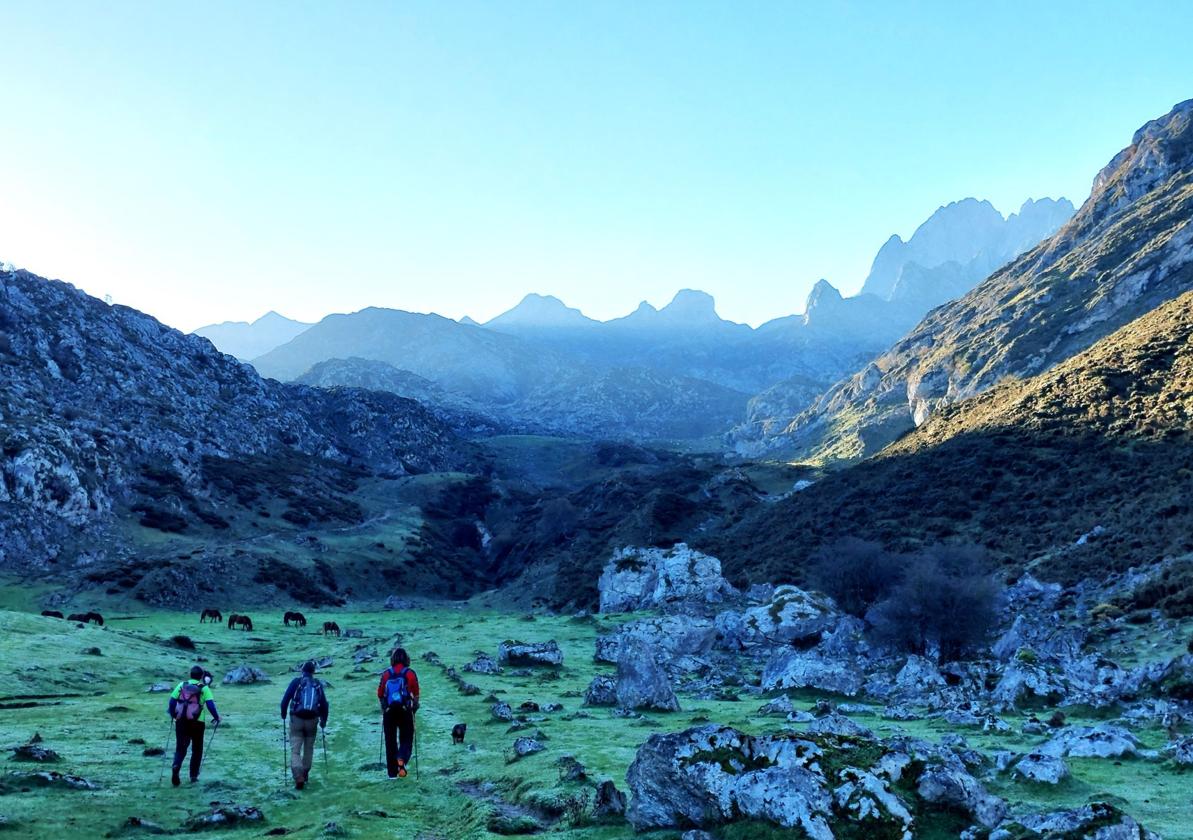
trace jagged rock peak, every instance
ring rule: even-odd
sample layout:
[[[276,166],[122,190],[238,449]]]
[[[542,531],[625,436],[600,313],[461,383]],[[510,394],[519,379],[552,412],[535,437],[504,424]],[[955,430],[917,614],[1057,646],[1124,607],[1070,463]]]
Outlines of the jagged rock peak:
[[[807,298],[805,310],[806,312],[818,307],[833,303],[840,302],[843,298],[839,290],[826,280],[822,278],[815,283]]]

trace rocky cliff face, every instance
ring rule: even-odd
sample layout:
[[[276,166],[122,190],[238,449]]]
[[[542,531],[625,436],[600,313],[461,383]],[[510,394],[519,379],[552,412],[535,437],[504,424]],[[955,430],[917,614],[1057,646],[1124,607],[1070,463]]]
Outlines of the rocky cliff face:
[[[467,465],[470,453],[447,427],[414,402],[386,394],[347,390],[330,392],[264,380],[251,368],[216,351],[207,340],[180,333],[133,309],[107,305],[62,282],[47,280],[20,270],[0,274],[0,361],[5,387],[0,393],[0,567],[38,568],[61,555],[68,561],[67,535],[80,529],[103,528],[134,505],[164,494],[147,475],[169,483],[210,515],[202,500],[212,492],[203,468],[207,458],[227,461],[284,455],[316,471],[325,463],[392,475]]]
[[[1193,132],[1189,129],[1192,101],[1177,106],[1170,114],[1145,126],[1096,178],[1093,193],[1078,213],[1053,237],[995,273],[967,295],[930,313],[915,329],[874,362],[833,387],[759,449],[781,449],[812,458],[856,458],[872,454],[931,415],[938,407],[983,391],[1003,378],[1032,376],[1086,348],[1119,327],[1193,286]]]

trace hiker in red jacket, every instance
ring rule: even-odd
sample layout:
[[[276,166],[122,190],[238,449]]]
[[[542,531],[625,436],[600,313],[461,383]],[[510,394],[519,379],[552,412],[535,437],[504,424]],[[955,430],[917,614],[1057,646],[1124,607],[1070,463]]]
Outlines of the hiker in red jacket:
[[[403,648],[396,648],[391,655],[391,667],[382,672],[377,692],[382,711],[387,773],[390,778],[407,776],[406,766],[411,757],[415,732],[415,715],[419,706],[419,684],[415,672],[411,669],[409,656]]]

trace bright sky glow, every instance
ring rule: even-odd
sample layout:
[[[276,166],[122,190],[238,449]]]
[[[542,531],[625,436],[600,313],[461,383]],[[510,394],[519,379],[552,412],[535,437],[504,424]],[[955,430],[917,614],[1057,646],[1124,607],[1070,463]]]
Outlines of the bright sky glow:
[[[569,2],[37,2],[0,4],[0,258],[144,310],[184,330],[214,321],[252,319],[271,308],[304,320],[373,305],[488,319],[532,291],[554,294],[596,318],[622,316],[644,299],[661,306],[681,287],[701,288],[716,296],[722,316],[754,324],[802,309],[809,287],[822,276],[849,293],[858,289],[877,248],[894,231],[906,236],[939,205],[972,194],[1009,213],[1030,195],[1085,199],[1092,177],[1143,123],[1193,95],[1193,3],[1005,2]]]

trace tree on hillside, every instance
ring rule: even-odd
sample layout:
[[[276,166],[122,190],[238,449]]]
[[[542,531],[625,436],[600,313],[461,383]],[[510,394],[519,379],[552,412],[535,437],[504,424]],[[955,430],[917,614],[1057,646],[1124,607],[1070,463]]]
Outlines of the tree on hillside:
[[[984,645],[995,622],[998,586],[988,570],[984,551],[974,546],[937,546],[925,550],[911,558],[900,582],[867,616],[876,639],[900,650],[922,655],[938,652],[942,662],[958,659],[979,649]]]
[[[812,584],[821,591],[831,596],[843,611],[863,618],[869,609],[886,597],[900,581],[907,558],[888,551],[878,542],[849,537],[838,540],[821,549],[812,557],[809,577]]]

